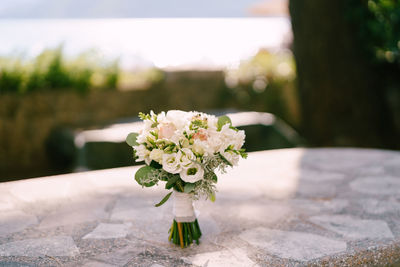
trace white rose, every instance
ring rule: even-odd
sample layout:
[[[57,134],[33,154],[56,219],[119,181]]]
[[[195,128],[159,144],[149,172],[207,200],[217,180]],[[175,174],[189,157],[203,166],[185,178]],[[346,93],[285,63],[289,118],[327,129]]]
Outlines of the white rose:
[[[180,172],[182,168],[181,167],[177,158],[177,153],[170,153],[172,154],[164,153],[162,159],[162,166],[164,170],[170,173],[175,174]]]
[[[202,167],[197,163],[193,163],[187,167],[183,168],[181,172],[180,171],[180,176],[183,181],[190,183],[194,183],[202,179],[203,179],[204,173],[204,171]]]
[[[164,154],[162,150],[158,149],[153,149],[150,153],[149,155],[150,159],[155,161],[159,163],[162,162],[163,154]]]

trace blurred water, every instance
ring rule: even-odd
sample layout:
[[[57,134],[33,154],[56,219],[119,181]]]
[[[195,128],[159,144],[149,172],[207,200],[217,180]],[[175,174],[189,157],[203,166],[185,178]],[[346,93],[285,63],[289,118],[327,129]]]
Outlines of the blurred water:
[[[120,57],[121,63],[123,67],[154,65],[161,68],[172,67],[210,67],[229,66],[253,55],[261,48],[277,48],[281,46],[283,41],[291,35],[290,19],[284,17],[272,17],[268,18],[240,18],[222,19],[215,18],[177,19],[87,19],[29,20],[22,19],[16,20],[0,19],[0,56],[20,54],[31,57],[36,55],[46,48],[55,47],[60,44],[64,43],[64,50],[67,55],[74,55],[86,50],[94,48],[105,58],[113,58]]]

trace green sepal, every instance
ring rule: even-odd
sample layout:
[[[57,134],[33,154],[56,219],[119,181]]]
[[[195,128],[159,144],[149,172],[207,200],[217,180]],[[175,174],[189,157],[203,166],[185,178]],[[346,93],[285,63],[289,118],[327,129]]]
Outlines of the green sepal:
[[[184,187],[184,193],[188,193],[192,192],[195,186],[195,184],[193,183],[186,183]]]
[[[138,184],[146,187],[150,187],[154,185],[155,183],[156,182],[145,183],[141,182],[143,181],[141,180],[148,179],[148,176],[155,170],[153,167],[149,166],[143,166],[145,167],[141,167],[135,174],[135,179],[138,183]]]
[[[219,117],[218,118],[218,123],[217,121],[218,131],[220,131],[225,124],[229,124],[232,125],[231,119],[228,116],[224,115]]]
[[[138,134],[139,133],[133,133],[135,132],[131,133],[126,137],[126,143],[130,146],[135,146],[139,145],[136,140],[137,140]]]
[[[171,177],[168,180],[168,181],[165,186],[166,189],[171,189],[177,181],[178,181],[179,177],[178,175],[175,175]]]
[[[158,207],[164,204],[170,197],[173,192],[168,193],[158,204],[155,204],[155,207]]]

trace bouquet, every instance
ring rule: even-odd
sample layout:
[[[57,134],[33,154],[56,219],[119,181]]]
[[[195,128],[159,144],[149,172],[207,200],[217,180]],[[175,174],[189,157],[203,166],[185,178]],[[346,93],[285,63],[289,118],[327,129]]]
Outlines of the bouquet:
[[[234,128],[228,116],[217,117],[199,112],[187,112],[176,110],[156,114],[152,111],[148,114],[139,113],[139,117],[144,121],[144,128],[138,133],[130,133],[127,137],[126,141],[133,149],[135,161],[144,161],[146,165],[138,170],[135,175],[135,179],[142,187],[150,187],[156,185],[160,182],[165,182],[165,189],[171,190],[155,207],[160,206],[168,200],[173,193],[173,207],[174,219],[169,232],[169,240],[183,248],[188,246],[194,242],[198,243],[202,234],[193,207],[193,201],[202,198],[215,200],[217,178],[216,171],[224,173],[227,167],[237,165],[240,157],[246,159],[247,155],[242,147],[245,139],[245,132]]]

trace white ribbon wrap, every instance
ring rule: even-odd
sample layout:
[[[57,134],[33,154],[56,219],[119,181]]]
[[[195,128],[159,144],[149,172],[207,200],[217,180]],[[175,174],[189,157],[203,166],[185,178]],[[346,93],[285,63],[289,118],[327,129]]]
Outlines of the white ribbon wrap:
[[[173,195],[174,195],[173,206],[173,213],[176,221],[179,222],[191,222],[195,221],[196,218],[193,205],[193,202],[191,198],[190,194],[178,192],[174,190]]]

